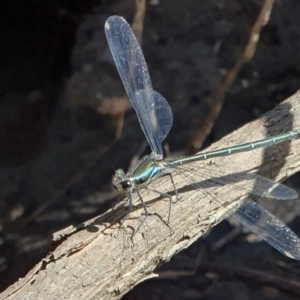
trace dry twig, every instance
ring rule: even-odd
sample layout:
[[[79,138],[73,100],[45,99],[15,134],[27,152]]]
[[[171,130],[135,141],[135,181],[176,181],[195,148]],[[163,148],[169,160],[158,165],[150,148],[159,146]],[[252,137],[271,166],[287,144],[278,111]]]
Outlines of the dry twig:
[[[198,151],[201,147],[205,139],[211,131],[215,121],[219,114],[221,110],[225,97],[225,95],[232,83],[233,83],[244,64],[251,60],[255,52],[257,44],[263,26],[267,24],[274,4],[274,0],[265,0],[259,15],[252,28],[248,42],[243,53],[236,62],[232,69],[228,71],[225,78],[221,84],[217,88],[213,96],[210,110],[203,122],[200,128],[195,133],[192,137],[187,150],[188,153],[194,153]]]

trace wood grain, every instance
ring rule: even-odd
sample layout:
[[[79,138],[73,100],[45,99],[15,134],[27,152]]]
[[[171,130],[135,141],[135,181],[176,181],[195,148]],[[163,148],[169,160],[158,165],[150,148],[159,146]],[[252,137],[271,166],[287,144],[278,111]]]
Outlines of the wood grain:
[[[139,232],[131,239],[132,230],[141,222],[143,210],[136,196],[134,198],[135,207],[121,227],[119,221],[125,215],[127,210],[122,202],[114,211],[110,210],[100,216],[75,227],[71,227],[54,234],[53,251],[33,268],[26,276],[11,286],[0,295],[1,299],[118,299],[140,282],[152,277],[157,276],[153,272],[156,267],[170,260],[172,256],[189,246],[211,228],[229,215],[228,210],[233,210],[248,193],[246,189],[251,189],[252,182],[245,182],[244,189],[237,189],[232,186],[218,187],[212,187],[205,190],[195,190],[184,182],[181,177],[175,175],[175,180],[179,190],[180,200],[172,205],[171,217],[169,228],[165,223],[168,213],[168,202],[164,199],[159,198],[157,194],[143,190],[142,194],[149,211],[154,214],[149,216]],[[277,181],[282,181],[297,172],[300,168],[300,141],[296,140],[265,149],[260,149],[246,153],[233,155],[225,158],[200,162],[195,165],[202,173],[208,168],[212,175],[250,170]],[[271,111],[267,113],[257,120],[244,126],[213,145],[208,150],[226,147],[237,144],[255,140],[289,131],[300,127],[300,93],[297,93]],[[174,196],[172,186],[167,177],[155,181],[155,188],[167,192]],[[217,201],[212,195],[218,193]]]

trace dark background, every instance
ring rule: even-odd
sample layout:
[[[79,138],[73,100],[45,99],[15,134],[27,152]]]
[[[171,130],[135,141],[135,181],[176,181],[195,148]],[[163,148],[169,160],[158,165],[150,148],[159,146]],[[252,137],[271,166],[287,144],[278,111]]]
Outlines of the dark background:
[[[124,15],[130,23],[135,13],[134,0],[104,1],[19,1],[15,0],[0,4],[0,222],[0,289],[4,289],[21,277],[49,252],[52,233],[67,226],[85,221],[111,207],[116,195],[111,188],[111,166],[127,168],[132,158],[140,152],[144,139],[135,115],[125,100],[122,85],[111,60],[103,28],[106,18],[113,14]],[[261,9],[262,0],[184,0],[162,0],[156,5],[148,3],[144,22],[143,49],[155,89],[162,93],[171,105],[174,115],[174,125],[166,141],[170,151],[183,154],[192,134],[208,111],[208,103],[226,71],[231,68],[241,54],[248,39],[251,28]],[[225,220],[203,238],[160,269],[161,279],[144,282],[127,295],[128,299],[300,299],[300,264],[279,254],[267,244],[256,239],[248,231],[239,231],[221,247],[216,246],[222,237],[237,229]],[[233,130],[256,118],[297,91],[300,85],[300,2],[296,0],[276,1],[269,23],[262,32],[256,53],[251,62],[245,65],[236,80],[227,93],[223,109],[204,145],[217,140]],[[273,211],[299,235],[300,231],[299,206],[295,200],[275,205]],[[298,180],[295,176],[286,183],[298,191]],[[124,126],[122,122],[125,109]]]

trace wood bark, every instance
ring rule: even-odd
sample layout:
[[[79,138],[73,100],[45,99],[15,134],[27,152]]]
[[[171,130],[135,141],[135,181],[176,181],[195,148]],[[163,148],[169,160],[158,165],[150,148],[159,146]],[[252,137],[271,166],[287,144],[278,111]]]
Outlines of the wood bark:
[[[127,208],[122,202],[113,210],[109,210],[102,215],[77,226],[72,226],[54,234],[53,250],[25,276],[2,293],[0,299],[119,299],[141,281],[157,276],[154,271],[156,267],[170,260],[172,256],[189,246],[211,228],[228,216],[247,195],[255,182],[244,182],[242,188],[236,188],[232,185],[222,186],[213,186],[206,189],[195,189],[184,181],[182,177],[176,175],[174,179],[179,192],[179,202],[176,198],[168,176],[159,179],[152,184],[155,189],[170,193],[173,197],[170,224],[166,225],[169,206],[169,202],[155,193],[145,190],[140,191],[151,215],[131,240],[132,231],[141,223],[143,210],[136,193],[134,197],[134,208],[121,226],[120,221],[127,212]],[[205,173],[209,170],[211,177],[249,170],[277,181],[282,181],[300,170],[300,140],[295,140],[263,149],[259,149],[245,153],[199,162],[192,166],[198,170],[199,182],[201,178],[201,172]],[[211,146],[208,150],[227,147],[240,143],[249,142],[300,128],[300,92],[296,94],[257,120],[246,125]]]

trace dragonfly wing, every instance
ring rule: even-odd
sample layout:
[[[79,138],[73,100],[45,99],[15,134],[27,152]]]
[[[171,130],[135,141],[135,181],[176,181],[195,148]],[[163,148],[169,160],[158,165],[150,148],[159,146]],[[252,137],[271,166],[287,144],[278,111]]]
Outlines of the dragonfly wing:
[[[232,216],[236,218],[240,222],[263,239],[273,247],[283,254],[293,259],[300,260],[300,240],[296,234],[287,226],[279,220],[273,215],[268,211],[250,199],[246,198],[242,205],[238,209]]]
[[[163,155],[162,144],[163,140],[165,139],[171,128],[173,123],[173,116],[172,111],[168,103],[163,96],[159,93],[153,90],[141,90],[136,93],[136,99],[138,103],[152,103],[151,107],[148,105],[143,107],[143,114],[147,115],[149,122],[148,127],[145,126],[145,130],[149,139],[148,141],[150,145],[156,145],[151,147],[152,151],[162,156]],[[141,124],[140,119],[141,115],[138,115]]]
[[[300,240],[296,234],[267,210],[260,206],[250,199],[246,198],[235,212],[229,211],[225,212],[225,217],[233,216],[252,231],[263,239],[280,252],[289,257],[300,260]],[[199,180],[199,173],[196,174],[185,166],[175,167],[169,164],[169,168],[198,190],[200,190],[206,197],[210,197],[213,202],[221,206],[228,201],[230,201],[228,192],[239,190],[243,193],[252,193],[253,189],[246,186],[236,185],[236,179],[229,181],[223,180],[215,182],[215,179],[208,179],[204,175],[204,180]],[[259,176],[259,179],[264,182],[264,187],[268,186],[277,185],[276,183],[271,180]],[[289,190],[294,191],[286,187],[287,191],[286,193],[284,185],[278,184],[278,187],[282,186],[284,195],[289,194]],[[259,175],[252,174],[248,174],[250,177],[244,174],[249,181],[249,178],[255,179]],[[226,177],[228,175],[225,175],[220,178]],[[224,188],[225,182],[227,182],[226,186]],[[242,180],[240,176],[238,180]],[[276,194],[278,197],[279,193]]]
[[[124,18],[117,16],[112,16],[105,22],[105,31],[109,46],[117,68],[129,99],[137,115],[142,129],[153,152],[159,155],[163,156],[162,141],[168,133],[172,125],[172,112],[166,100],[158,93],[153,91],[150,77],[145,59],[141,49],[131,28]],[[168,122],[165,124],[162,113]]]
[[[267,197],[279,200],[283,200],[294,199],[298,197],[298,193],[294,190],[282,184],[256,174],[243,171],[241,172],[236,172],[225,169],[229,174],[222,171],[214,165],[208,165],[204,164],[199,166],[199,163],[192,163],[173,167],[170,161],[169,166],[177,171],[177,173],[184,173],[184,177],[193,185],[197,188],[198,184],[204,181],[208,181],[217,186],[226,186],[235,190],[262,197]]]

